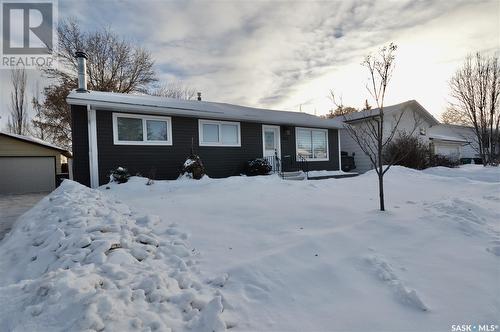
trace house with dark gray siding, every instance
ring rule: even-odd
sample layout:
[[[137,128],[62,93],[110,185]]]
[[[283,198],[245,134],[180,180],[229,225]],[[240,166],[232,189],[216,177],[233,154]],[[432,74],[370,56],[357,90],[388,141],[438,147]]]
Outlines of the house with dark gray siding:
[[[72,122],[73,179],[92,188],[109,182],[110,171],[120,166],[128,169],[131,174],[139,173],[147,177],[154,169],[156,179],[177,179],[182,166],[192,149],[202,158],[208,176],[216,178],[240,175],[247,160],[266,157],[278,158],[284,170],[296,166],[297,157],[305,160],[309,170],[340,170],[339,121],[324,119],[304,113],[261,109],[197,100],[182,100],[160,97],[91,91],[86,90],[85,59],[80,53],[79,88],[68,95],[67,100],[71,108]]]

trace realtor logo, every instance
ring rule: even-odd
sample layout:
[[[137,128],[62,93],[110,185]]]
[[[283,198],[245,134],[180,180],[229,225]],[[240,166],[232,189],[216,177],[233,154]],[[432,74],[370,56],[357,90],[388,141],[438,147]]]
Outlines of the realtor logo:
[[[55,24],[55,5],[54,1],[35,1],[26,2],[2,2],[2,66],[51,66],[56,34],[54,30]]]

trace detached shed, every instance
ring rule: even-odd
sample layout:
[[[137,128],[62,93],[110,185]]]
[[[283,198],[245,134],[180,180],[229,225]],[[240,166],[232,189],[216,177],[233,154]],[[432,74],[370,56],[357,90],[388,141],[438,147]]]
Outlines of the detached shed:
[[[2,132],[0,132],[0,194],[17,194],[35,192],[48,192],[53,190],[57,187],[59,177],[70,177],[67,173],[67,167],[62,166],[71,156],[71,152],[41,140],[31,137]]]

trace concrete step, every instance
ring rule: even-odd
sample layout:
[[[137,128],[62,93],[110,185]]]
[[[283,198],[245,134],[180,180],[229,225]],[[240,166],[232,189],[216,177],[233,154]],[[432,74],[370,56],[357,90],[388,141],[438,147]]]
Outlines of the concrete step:
[[[301,171],[297,171],[293,172],[283,172],[283,179],[288,180],[304,180],[306,177],[305,173]]]

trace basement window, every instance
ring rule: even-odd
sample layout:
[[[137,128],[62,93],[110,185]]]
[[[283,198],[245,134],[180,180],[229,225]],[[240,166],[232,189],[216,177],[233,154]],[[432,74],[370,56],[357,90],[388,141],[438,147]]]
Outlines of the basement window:
[[[299,155],[310,161],[329,161],[328,142],[328,130],[322,129],[300,128],[296,128],[296,150],[298,157]]]
[[[115,145],[172,145],[172,139],[171,118],[169,117],[142,115],[137,114],[113,113],[113,137]]]
[[[199,120],[199,146],[216,146],[237,147],[241,147],[241,142],[240,123],[238,122],[217,121],[209,120]]]

